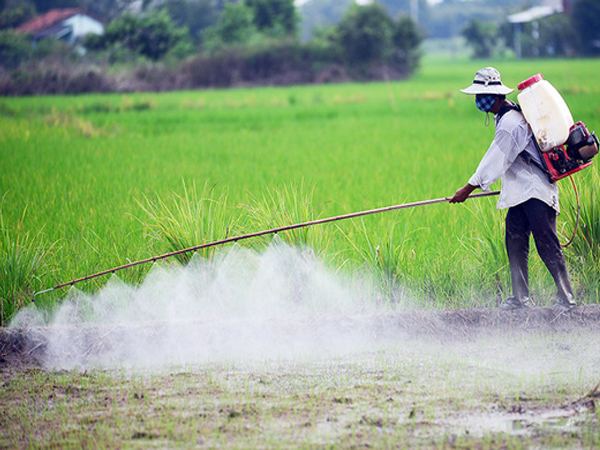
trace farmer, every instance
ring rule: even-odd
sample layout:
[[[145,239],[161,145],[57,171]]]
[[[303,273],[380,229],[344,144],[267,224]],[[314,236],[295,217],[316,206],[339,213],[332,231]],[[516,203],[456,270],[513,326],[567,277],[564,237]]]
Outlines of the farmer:
[[[533,235],[538,253],[553,277],[557,288],[557,301],[553,308],[566,312],[576,306],[564,257],[556,232],[556,218],[559,212],[558,187],[549,181],[545,173],[530,158],[542,162],[533,140],[532,132],[518,106],[513,102],[506,100],[506,96],[515,90],[502,85],[500,73],[491,66],[477,71],[472,85],[460,91],[466,94],[474,95],[477,108],[486,113],[486,126],[489,122],[489,113],[493,113],[496,128],[494,139],[475,172],[466,185],[456,191],[449,203],[462,203],[477,188],[488,192],[493,183],[501,177],[501,189],[497,209],[508,209],[505,221],[505,243],[511,270],[512,294],[500,307],[504,309],[517,309],[527,306],[530,301],[528,278],[528,264],[530,235]]]

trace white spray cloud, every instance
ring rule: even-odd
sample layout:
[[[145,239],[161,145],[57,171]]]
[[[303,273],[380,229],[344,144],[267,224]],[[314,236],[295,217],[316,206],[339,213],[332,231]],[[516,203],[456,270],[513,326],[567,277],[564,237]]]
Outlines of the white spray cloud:
[[[224,359],[265,357],[284,358],[355,351],[371,346],[381,330],[376,318],[381,309],[373,300],[375,295],[361,281],[345,277],[322,265],[310,251],[304,251],[276,242],[260,254],[237,246],[220,252],[211,263],[195,256],[189,265],[169,267],[155,265],[140,286],[129,286],[114,276],[98,293],[91,295],[72,289],[49,323],[43,327],[47,343],[44,362],[45,367],[66,369],[95,367],[152,366],[160,367],[166,364],[185,364]],[[40,322],[30,310],[26,310],[16,318],[11,326],[31,329]]]
[[[470,368],[477,374],[499,374],[510,379],[552,377],[558,381],[575,379],[584,384],[598,373],[600,354],[590,343],[598,340],[598,330],[582,329],[578,332],[528,332],[524,329],[452,329],[433,311],[399,311],[377,301],[377,295],[369,281],[351,278],[321,264],[310,251],[301,251],[276,241],[261,254],[238,247],[220,251],[211,262],[195,256],[189,265],[168,267],[156,265],[139,286],[129,286],[114,276],[99,292],[92,295],[72,289],[51,319],[45,323],[33,307],[22,310],[10,326],[25,330],[33,340],[44,341],[43,366],[52,369],[136,368],[163,370],[168,367],[219,361],[230,362],[352,357],[391,351],[395,358],[422,361],[448,358]]]

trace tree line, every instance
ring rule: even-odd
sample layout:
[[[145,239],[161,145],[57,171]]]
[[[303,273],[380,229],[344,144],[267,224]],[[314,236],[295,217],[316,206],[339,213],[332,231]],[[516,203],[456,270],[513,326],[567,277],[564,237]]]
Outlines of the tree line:
[[[73,93],[99,91],[160,90],[248,85],[313,83],[407,77],[417,68],[420,56],[419,46],[423,37],[417,25],[409,16],[403,15],[394,18],[379,4],[349,5],[340,22],[319,31],[308,42],[299,38],[300,16],[293,0],[245,0],[241,1],[209,0],[145,0],[143,10],[132,12],[126,8],[108,22],[103,35],[88,35],[80,45],[86,54],[65,51],[64,44],[56,40],[41,42],[32,47],[28,38],[9,29],[0,30],[0,60],[4,67],[0,74],[0,94],[11,95],[63,92]],[[18,16],[22,19],[33,11],[44,11],[50,0],[0,0],[0,22],[16,24],[8,18]],[[118,2],[123,9],[128,0],[88,3],[91,11],[96,3],[96,14],[115,14],[97,8],[111,2]],[[64,6],[85,6],[88,0],[54,0]]]

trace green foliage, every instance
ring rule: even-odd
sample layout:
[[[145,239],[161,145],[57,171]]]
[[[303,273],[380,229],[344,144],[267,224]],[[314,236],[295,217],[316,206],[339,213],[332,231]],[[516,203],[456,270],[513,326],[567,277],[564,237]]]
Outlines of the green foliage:
[[[497,42],[497,26],[493,23],[485,23],[477,19],[473,19],[462,30],[461,35],[466,39],[468,43],[474,50],[473,57],[481,59],[491,57]]]
[[[365,69],[368,65],[373,63],[399,65],[401,69],[414,69],[418,64],[418,47],[421,41],[421,36],[415,23],[408,17],[402,17],[395,22],[377,2],[364,6],[352,5],[342,20],[337,26],[333,35],[333,41],[341,48],[345,59],[351,66]]]
[[[475,235],[467,234],[467,238],[461,239],[463,244],[477,262],[476,269],[480,274],[481,284],[478,288],[482,290],[487,288],[496,301],[496,305],[501,303],[511,292],[509,265],[504,243],[504,213],[496,210],[493,201],[481,201],[470,205],[473,215],[466,225],[474,228],[478,231]],[[463,267],[462,270],[470,270],[470,267]],[[491,301],[489,306],[495,306]]]
[[[519,35],[522,57],[542,57],[569,56],[578,53],[577,46],[577,37],[571,22],[571,17],[565,14],[556,14],[533,23],[521,24],[521,31]],[[505,31],[501,33],[505,42],[507,47],[513,47],[515,35],[514,37],[513,25],[506,24],[502,26]]]
[[[501,23],[494,17],[477,15],[469,20],[462,28],[461,34],[473,49],[473,57],[478,58],[488,58],[501,51],[513,48],[516,44],[515,39],[517,35],[522,57],[548,57],[580,55],[594,56],[600,53],[600,24],[598,20],[600,16],[600,7],[596,0],[579,0],[563,13],[554,14],[528,23],[512,24],[506,21]],[[520,31],[515,35],[515,29],[518,25]],[[499,43],[503,42],[504,49]]]
[[[299,17],[293,0],[245,0],[245,4],[253,11],[253,23],[260,32],[272,37],[283,37],[296,36],[298,29]]]
[[[408,67],[411,72],[415,70],[419,65],[420,55],[418,49],[421,44],[423,37],[416,22],[408,16],[400,16],[396,22],[393,37],[397,58]]]
[[[256,35],[257,31],[253,23],[252,10],[243,3],[227,3],[215,26],[206,30],[205,35],[205,48],[212,50],[218,49],[224,45],[247,43],[250,39]]]
[[[578,43],[582,54],[591,56],[600,55],[600,3],[596,0],[577,0],[572,4],[571,21],[573,26],[574,32],[578,38]]]
[[[300,27],[302,40],[314,40],[322,30],[331,28],[341,20],[348,8],[353,2],[353,0],[321,0],[317,2],[313,1],[304,2],[298,7],[302,18]]]
[[[577,54],[576,45],[576,34],[572,25],[572,18],[565,14],[558,14],[549,17],[539,24],[539,44],[532,53],[532,56],[552,57],[561,56],[570,56]]]
[[[14,28],[31,19],[35,16],[36,12],[35,7],[29,0],[5,0],[4,3],[0,3],[0,29]]]
[[[352,6],[337,27],[337,39],[344,51],[345,58],[352,64],[367,64],[374,61],[384,61],[390,59],[393,51],[394,22],[379,4],[374,3],[366,6]]]
[[[406,291],[410,283],[409,277],[411,272],[410,265],[414,260],[414,253],[410,235],[414,232],[410,226],[410,213],[401,221],[397,218],[392,218],[383,215],[379,220],[379,227],[372,221],[368,225],[364,219],[355,222],[355,232],[345,234],[349,244],[354,250],[359,259],[358,266],[363,266],[375,284],[375,287],[381,295],[381,300],[385,303],[390,302],[394,304],[401,303],[406,297]]]
[[[145,204],[139,204],[148,218],[139,220],[151,231],[151,236],[162,244],[162,248],[168,253],[227,238],[235,229],[237,220],[227,204],[227,192],[223,191],[219,196],[215,191],[215,186],[210,187],[207,183],[199,192],[194,183],[189,190],[184,183],[183,190],[183,195],[173,194],[170,199],[165,201],[157,196],[155,200],[146,198]],[[209,247],[197,251],[203,258],[211,259],[218,247]],[[185,253],[175,256],[182,263],[188,263],[192,257],[192,253]]]
[[[177,28],[173,23],[167,12],[163,10],[154,10],[143,16],[138,16],[128,13],[113,21],[107,26],[103,35],[99,36],[90,36],[85,42],[85,46],[90,50],[109,50],[113,51],[124,48],[155,61],[161,58],[174,48],[185,44],[190,37],[186,28]]]
[[[277,228],[316,220],[321,217],[317,212],[322,205],[314,205],[314,188],[307,188],[302,181],[298,186],[289,184],[273,188],[266,187],[261,197],[250,196],[250,201],[242,206],[246,213],[245,226],[247,233]],[[310,247],[317,255],[326,256],[331,240],[331,234],[327,228],[315,226],[316,227],[302,227],[279,233],[278,236],[287,244],[305,249]],[[262,246],[268,245],[273,236],[266,236],[262,241]]]
[[[7,68],[15,68],[28,59],[31,52],[31,44],[27,38],[21,34],[17,34],[10,30],[0,30],[0,65],[1,65]]]
[[[4,214],[6,193],[0,204],[0,326],[7,325],[17,312],[31,301],[33,293],[41,286],[40,280],[49,274],[49,265],[52,246],[46,245],[40,231],[34,234],[23,229],[23,223],[27,209],[25,207],[14,228],[7,221]]]
[[[236,3],[226,3],[224,9],[221,13],[216,25],[207,29],[204,34],[205,48],[212,51],[234,44],[243,44],[248,47],[275,38],[284,38],[296,35],[298,19],[296,9],[292,0],[254,0]]]
[[[193,42],[197,44],[202,41],[202,33],[210,26],[214,25],[217,20],[217,13],[213,5],[212,0],[168,0],[163,4],[174,23],[178,27],[184,27],[188,29]]]
[[[189,198],[193,182],[200,188],[207,183],[228,189],[227,205],[250,205],[249,197],[269,197],[265,190],[285,185],[295,189],[303,182],[312,189],[312,208],[319,204],[316,216],[326,217],[378,207],[451,195],[472,174],[493,136],[493,127],[485,128],[483,115],[474,107],[472,99],[457,91],[469,83],[481,63],[461,59],[454,62],[426,59],[418,74],[406,81],[385,83],[320,85],[222,90],[193,90],[155,94],[113,94],[70,96],[35,96],[0,99],[0,168],[0,192],[11,191],[11,201],[4,204],[5,217],[19,217],[25,204],[29,205],[21,230],[33,234],[43,228],[49,242],[62,242],[56,254],[58,273],[42,277],[43,288],[166,251],[165,244],[151,239],[135,217],[150,222],[137,199],[161,199],[175,212],[173,191],[186,198],[180,184],[185,180]],[[486,306],[494,303],[498,286],[506,287],[508,272],[502,272],[498,285],[494,273],[501,269],[503,212],[494,212],[494,201],[479,198],[464,205],[436,205],[395,212],[394,242],[401,243],[406,229],[407,242],[401,284],[415,299],[432,299],[440,306]],[[562,93],[574,116],[597,130],[599,87],[597,81],[598,61],[586,59],[502,61],[489,61],[501,71],[504,83],[513,86],[539,71]],[[594,286],[591,275],[599,273],[597,259],[580,266],[568,248],[566,252],[579,302],[598,302],[599,285]],[[366,267],[341,233],[333,232],[324,258],[351,274]],[[532,254],[531,291],[542,301],[541,291],[553,291],[553,284],[539,258]],[[597,179],[589,179],[580,188],[584,211],[598,204]],[[374,249],[386,241],[386,226],[364,219]],[[560,228],[570,209],[563,203],[570,198],[565,180],[560,182],[561,202]],[[363,242],[349,220],[338,224],[356,243]],[[597,162],[574,177],[578,183],[598,170]],[[481,254],[490,251],[487,240],[494,245],[498,255]],[[143,273],[131,275],[131,282],[140,281]],[[331,232],[332,224],[314,227]],[[596,196],[583,199],[587,189]],[[483,227],[497,227],[487,234]],[[229,208],[227,215],[241,212]],[[258,225],[245,228],[257,232]],[[65,293],[57,290],[55,300]]]
[[[578,296],[583,298],[600,296],[600,196],[596,187],[600,185],[600,173],[597,167],[592,166],[583,173],[575,175],[579,186],[577,194],[571,189],[566,188],[562,197],[563,205],[562,210],[568,219],[565,234],[571,236],[574,230],[577,230],[574,240],[565,251],[566,256],[575,270],[576,277],[580,279]],[[580,215],[578,222],[577,218],[578,209]]]

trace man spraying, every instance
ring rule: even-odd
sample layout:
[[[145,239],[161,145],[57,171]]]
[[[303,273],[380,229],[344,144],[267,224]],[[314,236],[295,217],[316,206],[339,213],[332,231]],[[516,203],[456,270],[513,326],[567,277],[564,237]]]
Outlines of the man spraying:
[[[501,189],[497,209],[508,209],[505,222],[506,228],[505,241],[511,272],[512,294],[500,307],[504,309],[516,309],[526,307],[530,302],[528,275],[529,243],[532,234],[539,254],[556,283],[558,301],[553,307],[562,311],[572,310],[576,305],[565,261],[556,231],[556,218],[559,212],[559,197],[557,184],[550,182],[546,174],[530,160],[541,162],[539,154],[535,146],[531,129],[517,105],[505,98],[515,90],[503,85],[499,72],[491,66],[478,71],[471,86],[461,90],[464,94],[475,95],[476,107],[487,114],[493,113],[496,128],[494,139],[475,172],[466,185],[456,191],[449,203],[462,203],[477,188],[488,192],[493,183],[501,178]]]

